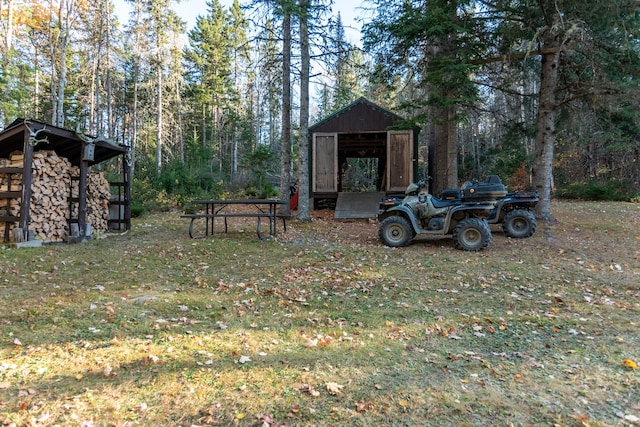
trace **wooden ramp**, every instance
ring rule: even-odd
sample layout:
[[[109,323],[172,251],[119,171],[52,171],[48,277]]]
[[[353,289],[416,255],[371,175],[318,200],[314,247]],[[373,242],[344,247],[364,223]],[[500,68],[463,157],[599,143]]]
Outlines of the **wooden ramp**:
[[[378,213],[380,202],[385,196],[385,192],[340,192],[337,197],[334,219],[341,219],[376,218]]]

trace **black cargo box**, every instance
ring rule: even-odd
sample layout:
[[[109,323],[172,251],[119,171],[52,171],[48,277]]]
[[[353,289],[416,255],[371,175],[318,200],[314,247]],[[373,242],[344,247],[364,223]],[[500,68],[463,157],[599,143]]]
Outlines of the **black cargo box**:
[[[458,189],[446,189],[442,191],[440,198],[442,200],[452,200],[461,199],[463,195],[462,190]]]
[[[466,187],[462,189],[462,196],[463,200],[471,201],[490,200],[495,200],[504,197],[507,193],[507,192],[503,184],[499,183],[478,183]]]

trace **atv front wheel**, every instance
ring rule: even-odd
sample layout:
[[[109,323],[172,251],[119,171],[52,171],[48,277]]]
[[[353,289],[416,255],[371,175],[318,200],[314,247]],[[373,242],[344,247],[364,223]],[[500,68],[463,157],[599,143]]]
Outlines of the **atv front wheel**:
[[[534,234],[537,224],[535,216],[531,211],[523,209],[516,209],[506,214],[503,220],[502,225],[503,230],[508,237],[515,238],[527,238]]]
[[[402,247],[407,246],[415,235],[412,227],[404,217],[397,215],[393,215],[383,220],[379,227],[379,238],[384,245],[392,247]]]
[[[456,249],[459,249],[469,251],[477,251],[484,250],[492,242],[492,236],[488,224],[483,220],[476,218],[468,218],[459,222],[453,230],[453,239]]]

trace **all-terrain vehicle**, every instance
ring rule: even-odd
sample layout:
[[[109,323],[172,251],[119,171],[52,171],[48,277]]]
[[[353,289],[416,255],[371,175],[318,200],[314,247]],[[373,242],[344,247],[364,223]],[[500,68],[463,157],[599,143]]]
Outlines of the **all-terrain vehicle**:
[[[387,199],[382,202],[382,208],[378,216],[379,226],[379,238],[383,244],[393,247],[402,247],[408,245],[417,234],[421,234],[439,236],[452,235],[455,247],[462,250],[473,251],[479,251],[487,248],[492,239],[491,233],[486,218],[490,216],[495,206],[495,200],[505,196],[506,192],[503,186],[481,184],[469,186],[463,189],[463,198],[451,200],[444,200],[433,196],[426,191],[427,185],[426,180],[421,180],[417,183],[413,183],[408,186],[403,199]]]
[[[506,235],[512,238],[526,238],[531,236],[536,232],[537,222],[533,211],[539,200],[537,191],[509,192],[505,191],[505,196],[497,199],[494,209],[486,219],[489,224],[501,224],[503,230]],[[462,201],[465,187],[483,185],[475,181],[465,183],[462,189],[447,189],[442,192],[440,198],[444,200],[455,201]],[[485,185],[504,187],[500,179],[497,175],[488,175]]]

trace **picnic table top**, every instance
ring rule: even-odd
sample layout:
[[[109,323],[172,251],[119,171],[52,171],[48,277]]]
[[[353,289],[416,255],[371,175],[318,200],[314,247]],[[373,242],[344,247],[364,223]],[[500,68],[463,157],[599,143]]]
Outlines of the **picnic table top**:
[[[193,200],[193,203],[200,204],[284,204],[289,203],[285,200],[273,199],[227,199],[229,200],[215,199],[208,200],[206,199],[200,199],[196,200]]]

